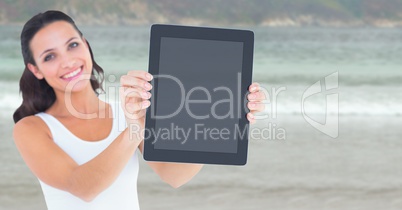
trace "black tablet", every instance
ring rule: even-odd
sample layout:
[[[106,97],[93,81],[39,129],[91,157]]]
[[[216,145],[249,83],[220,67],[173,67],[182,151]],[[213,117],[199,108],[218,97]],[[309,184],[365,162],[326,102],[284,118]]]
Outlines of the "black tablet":
[[[245,165],[247,160],[248,137],[249,123],[245,116],[250,111],[246,108],[248,89],[252,81],[252,71],[254,36],[253,31],[228,29],[166,25],[153,25],[151,28],[150,45],[149,72],[154,76],[151,104],[147,111],[144,135],[144,159],[150,161],[159,161],[234,165]]]

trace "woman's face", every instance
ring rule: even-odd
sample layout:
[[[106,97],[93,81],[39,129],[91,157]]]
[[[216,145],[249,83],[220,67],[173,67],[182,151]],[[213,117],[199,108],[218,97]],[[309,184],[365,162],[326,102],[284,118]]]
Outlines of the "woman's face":
[[[47,83],[57,91],[65,92],[68,91],[79,91],[89,87],[86,86],[91,85],[89,81],[93,66],[91,57],[88,46],[84,38],[81,37],[71,24],[65,21],[56,21],[39,30],[34,36],[30,43],[30,48],[34,58],[36,65],[28,64],[28,67],[38,79],[46,79]]]

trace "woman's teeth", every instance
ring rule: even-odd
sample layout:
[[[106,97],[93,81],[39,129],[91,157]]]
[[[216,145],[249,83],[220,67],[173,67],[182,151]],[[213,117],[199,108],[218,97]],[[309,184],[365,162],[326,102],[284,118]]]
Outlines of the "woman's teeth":
[[[80,68],[72,72],[62,76],[63,79],[68,79],[75,76],[81,71],[81,66]]]

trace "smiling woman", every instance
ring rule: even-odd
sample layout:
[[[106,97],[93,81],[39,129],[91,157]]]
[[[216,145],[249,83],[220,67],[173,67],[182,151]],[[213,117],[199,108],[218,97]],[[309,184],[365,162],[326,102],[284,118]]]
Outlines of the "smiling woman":
[[[32,17],[25,25],[21,34],[21,47],[25,65],[25,69],[20,80],[20,89],[23,99],[21,106],[14,113],[15,124],[13,135],[15,143],[24,161],[39,181],[49,210],[120,209],[139,209],[137,190],[138,162],[137,154],[143,151],[143,135],[130,135],[134,132],[144,131],[145,111],[149,105],[152,75],[144,71],[130,71],[121,78],[120,105],[106,103],[98,98],[98,91],[102,91],[103,69],[96,64],[89,44],[70,17],[59,11],[48,11]],[[186,183],[199,172],[203,165],[189,164],[146,162],[163,181],[176,188]],[[258,85],[253,83],[250,87],[252,102],[247,103],[251,111],[248,115],[249,121],[254,121],[253,113],[262,109],[261,102],[265,96],[258,92]],[[94,113],[106,113],[106,117],[89,117]],[[127,125],[123,130],[118,125]],[[136,131],[130,130],[137,127]]]
[[[38,39],[42,38],[36,34],[42,31],[39,30],[51,23],[58,24],[64,24],[67,28],[68,26],[73,34],[81,39],[82,35],[81,31],[76,26],[73,20],[68,16],[63,13],[56,11],[50,11],[45,13],[36,15],[26,23],[21,34],[21,49],[24,61],[26,67],[20,80],[20,88],[23,98],[23,103],[15,112],[13,117],[15,122],[16,122],[25,117],[47,110],[56,100],[55,92],[53,89],[43,77],[42,73],[40,72],[36,62],[43,63],[49,60],[54,56],[49,53],[43,60],[35,59],[30,45],[34,38]],[[90,74],[92,75],[90,83],[94,91],[102,91],[103,69],[96,63],[89,43],[85,41],[91,57],[92,68],[95,70]],[[48,36],[49,40],[42,40],[42,43],[34,42],[38,45],[45,45],[49,42],[56,40],[54,36]],[[44,52],[38,52],[42,57]],[[60,31],[60,28],[57,28],[56,32]],[[95,75],[97,75],[99,79],[95,79]],[[46,49],[47,52],[53,49]],[[35,79],[35,76],[41,79]],[[75,42],[72,47],[76,46]],[[71,28],[75,29],[72,32]],[[44,46],[38,46],[43,48]]]
[[[39,79],[46,78],[47,83],[52,86],[57,95],[60,92],[65,92],[68,82],[79,79],[80,76],[91,75],[92,71],[92,67],[91,58],[85,38],[81,37],[71,24],[63,21],[57,21],[46,26],[39,31],[33,38],[30,45],[33,57],[36,61],[36,65],[29,63],[27,65],[30,71]],[[74,85],[75,91],[79,91],[85,88],[89,84],[88,80],[81,80],[79,84]],[[64,43],[59,41],[63,40],[68,40]]]

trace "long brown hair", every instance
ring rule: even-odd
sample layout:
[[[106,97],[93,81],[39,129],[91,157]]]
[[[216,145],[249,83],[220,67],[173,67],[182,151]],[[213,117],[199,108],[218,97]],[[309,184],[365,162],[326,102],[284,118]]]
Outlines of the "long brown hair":
[[[36,33],[45,26],[56,21],[65,21],[71,24],[80,35],[82,38],[82,32],[77,27],[71,17],[59,11],[48,11],[38,14],[33,17],[25,24],[21,33],[21,49],[25,67],[19,83],[20,87],[20,93],[22,93],[23,101],[19,108],[14,112],[13,117],[15,123],[27,116],[33,115],[46,110],[55,102],[56,96],[52,87],[43,79],[39,80],[34,75],[27,67],[28,63],[36,65],[32,55],[32,52],[30,48],[30,42]],[[102,85],[104,78],[104,71],[95,61],[90,45],[87,41],[93,65],[93,70],[90,82],[92,87],[96,94],[100,93],[97,91],[103,91]]]

